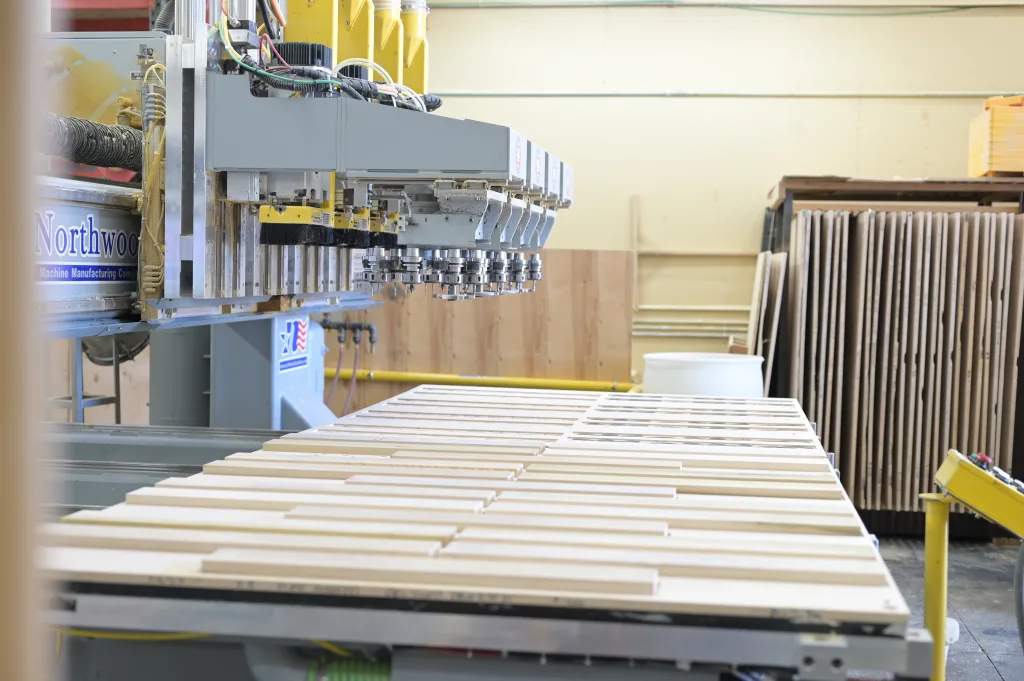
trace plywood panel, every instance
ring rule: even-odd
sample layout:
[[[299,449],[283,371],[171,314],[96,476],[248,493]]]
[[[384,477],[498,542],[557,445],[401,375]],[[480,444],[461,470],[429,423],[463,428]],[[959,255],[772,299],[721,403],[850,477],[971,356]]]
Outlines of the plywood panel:
[[[633,308],[633,255],[630,251],[549,249],[542,252],[544,279],[538,284],[536,293],[495,297],[455,303],[432,299],[426,286],[403,299],[372,310],[346,314],[344,318],[378,325],[380,342],[375,354],[362,353],[359,368],[480,375],[630,381]],[[363,408],[408,390],[411,385],[358,382],[352,410]],[[347,386],[340,386],[330,406],[340,414]],[[337,355],[336,344],[330,342],[325,364],[333,368]],[[351,366],[352,344],[346,348],[346,367]]]
[[[837,450],[844,483],[855,504],[864,509],[920,511],[919,494],[932,490],[932,478],[947,447],[987,452],[1003,467],[1012,464],[1012,433],[1015,416],[1015,386],[1021,326],[1014,266],[1017,216],[1004,207],[965,213],[936,206],[917,212],[860,210],[844,238],[842,212],[833,217],[824,210],[801,210],[794,223],[794,252],[809,259],[804,310],[790,319],[795,345],[803,344],[802,356],[794,349],[782,370],[803,378],[791,388],[809,418],[818,418],[824,447]],[[804,272],[791,266],[790,280],[801,284]],[[791,294],[790,303],[801,303]]]

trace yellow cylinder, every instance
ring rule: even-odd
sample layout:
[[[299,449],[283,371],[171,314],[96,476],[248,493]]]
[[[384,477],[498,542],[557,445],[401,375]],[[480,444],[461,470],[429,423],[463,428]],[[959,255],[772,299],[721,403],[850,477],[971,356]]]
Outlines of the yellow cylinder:
[[[938,494],[922,494],[922,498],[925,502],[926,520],[925,543],[925,589],[924,618],[925,626],[933,638],[932,670],[931,681],[945,681],[946,651],[947,586],[948,574],[948,535],[950,502],[948,497]]]
[[[403,0],[401,18],[404,28],[405,47],[404,56],[403,83],[418,93],[427,93],[428,43],[426,38],[427,26],[427,15],[428,11],[425,2],[414,0]]]
[[[625,382],[515,377],[467,376],[451,374],[393,371],[361,370],[356,371],[356,380],[361,381],[490,387],[619,392],[627,392],[633,387],[632,383]],[[342,369],[339,373],[339,380],[349,380],[352,376],[352,369]],[[334,379],[336,371],[332,369],[325,369],[326,379]]]
[[[396,83],[403,83],[404,53],[404,28],[401,20],[400,7],[397,0],[379,0],[375,2],[374,19],[374,28],[376,44],[375,49],[375,61],[383,67],[391,76]]]

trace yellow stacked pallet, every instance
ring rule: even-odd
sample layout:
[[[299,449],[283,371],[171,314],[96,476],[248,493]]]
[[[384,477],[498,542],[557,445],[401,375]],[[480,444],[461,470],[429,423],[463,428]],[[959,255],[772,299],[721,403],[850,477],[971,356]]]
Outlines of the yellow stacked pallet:
[[[985,110],[972,121],[970,127],[969,174],[972,177],[992,176],[1001,173],[1024,173],[1024,97],[995,97],[986,101]]]

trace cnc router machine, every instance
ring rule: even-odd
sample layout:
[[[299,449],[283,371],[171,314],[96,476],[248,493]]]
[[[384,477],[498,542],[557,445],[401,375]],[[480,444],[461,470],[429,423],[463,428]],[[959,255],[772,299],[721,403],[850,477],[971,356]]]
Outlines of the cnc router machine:
[[[426,92],[426,5],[420,0],[392,4],[360,0],[176,0],[164,3],[152,33],[52,34],[45,43],[55,111],[47,116],[52,155],[35,224],[42,315],[51,333],[99,351],[96,338],[119,337],[109,355],[113,363],[137,350],[151,333],[151,428],[61,427],[51,440],[65,449],[49,469],[65,487],[66,506],[97,514],[132,490],[217,458],[258,449],[268,440],[296,443],[283,433],[329,424],[336,418],[323,403],[322,313],[370,307],[384,288],[426,286],[446,301],[529,293],[542,277],[540,256],[558,212],[573,202],[573,168],[529,138],[505,126],[440,116],[440,99]],[[90,570],[126,569],[89,542],[156,542],[170,552],[203,543],[204,538],[144,529],[50,530],[46,567],[68,580],[54,591],[51,613],[64,672],[75,681],[180,681],[297,681],[308,679],[628,678],[703,681],[800,678],[815,681],[844,679],[849,668],[872,668],[917,681],[926,679],[930,644],[926,634],[905,628],[906,609],[858,520],[836,521],[855,536],[846,541],[879,586],[868,592],[888,609],[877,622],[855,601],[856,623],[828,616],[830,603],[795,614],[758,606],[749,617],[672,613],[574,598],[491,600],[453,594],[443,603],[420,591],[395,588],[306,592],[283,581],[269,589],[210,590],[172,576],[126,574],[124,581],[89,578]],[[477,409],[498,416],[506,410],[556,430],[601,407],[605,398],[480,392],[472,395],[433,394],[396,404],[415,432],[430,432],[430,417]],[[350,416],[351,442],[329,445],[349,454],[367,449],[387,460],[401,448],[442,448],[426,434],[415,445],[387,443],[362,424],[389,422],[387,406],[382,413]],[[734,420],[764,409],[785,411],[798,438],[810,431],[791,405],[696,405],[697,413]],[[467,441],[470,453],[446,450],[452,469],[510,465],[465,461],[477,448],[510,447],[514,457],[539,455],[540,450],[492,437]],[[853,512],[812,436],[803,452],[842,515]],[[83,398],[79,365],[71,407],[75,415],[103,398]],[[691,406],[665,404],[651,412],[658,418],[689,413]],[[611,404],[641,418],[650,405]],[[352,513],[386,514],[379,501]],[[405,489],[408,498],[437,497],[429,492]],[[604,491],[648,489],[612,484]],[[325,660],[310,649],[340,655]],[[848,579],[863,580],[844,563]],[[433,503],[459,506],[457,497]]]

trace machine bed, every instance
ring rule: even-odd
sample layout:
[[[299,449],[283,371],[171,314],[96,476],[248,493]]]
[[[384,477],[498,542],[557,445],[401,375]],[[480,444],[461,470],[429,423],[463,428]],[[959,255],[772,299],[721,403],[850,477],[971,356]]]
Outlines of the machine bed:
[[[259,452],[233,454],[189,478],[171,478],[130,494],[125,503],[99,511],[81,511],[46,529],[45,567],[50,576],[68,584],[58,619],[69,626],[208,633],[212,635],[574,655],[797,670],[803,679],[841,679],[848,669],[868,668],[927,678],[928,636],[907,629],[909,610],[798,406],[790,400],[749,400],[424,386],[323,427],[270,440]]]

